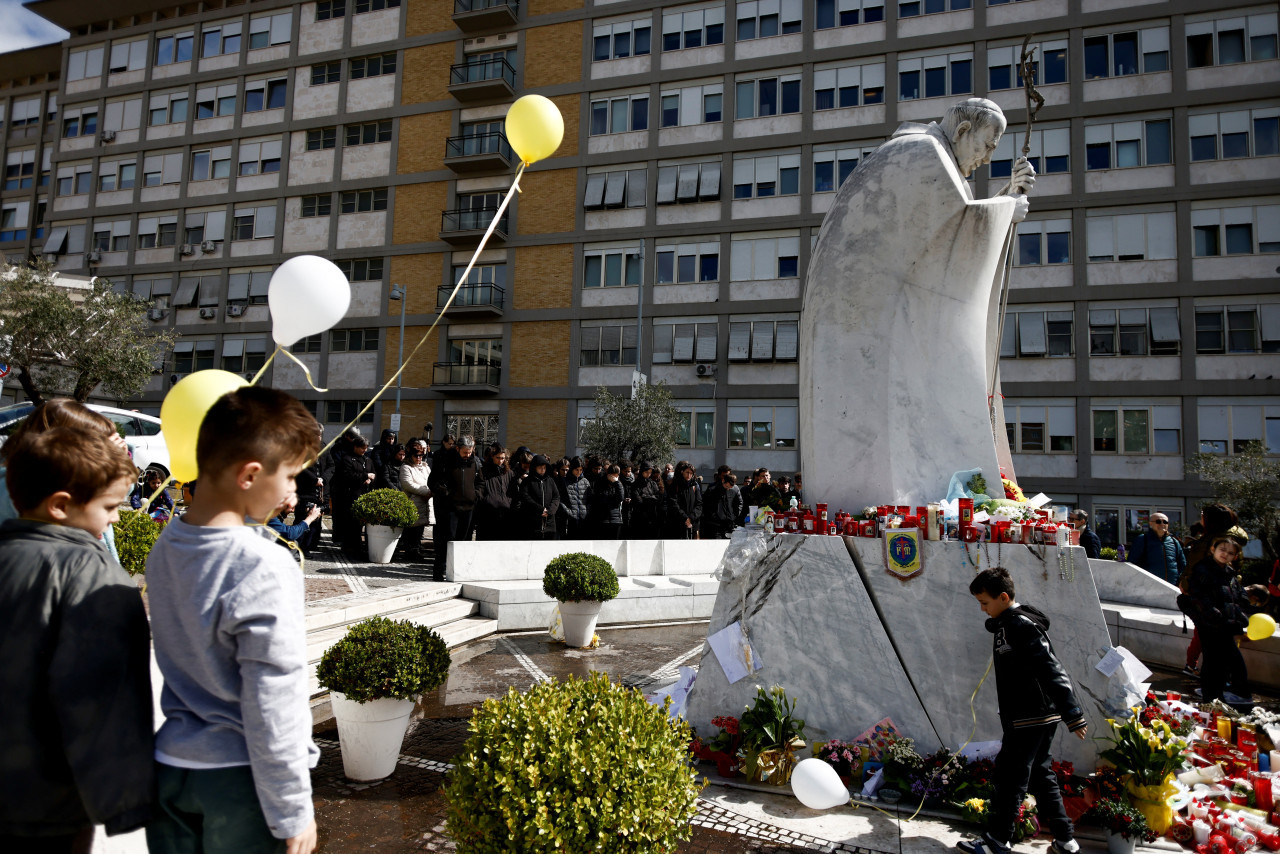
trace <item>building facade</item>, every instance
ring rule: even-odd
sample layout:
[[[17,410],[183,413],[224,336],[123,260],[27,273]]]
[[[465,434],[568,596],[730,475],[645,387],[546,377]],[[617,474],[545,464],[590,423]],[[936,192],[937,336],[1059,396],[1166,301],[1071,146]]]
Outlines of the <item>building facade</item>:
[[[326,428],[340,429],[396,370],[403,310],[406,354],[421,339],[491,221],[517,163],[501,131],[506,107],[526,92],[549,96],[565,117],[565,140],[554,156],[533,166],[434,337],[405,370],[399,399],[404,434],[464,432],[557,454],[574,448],[597,385],[625,394],[636,371],[669,384],[686,419],[680,452],[705,472],[721,464],[791,473],[798,466],[797,325],[810,249],[841,180],[903,121],[932,121],[958,97],[987,96],[1003,106],[1011,125],[992,162],[973,178],[976,195],[995,194],[1024,143],[1026,112],[1017,61],[1025,37],[1037,48],[1036,85],[1046,99],[1028,139],[1039,178],[1029,219],[1018,227],[1001,360],[1007,424],[1021,484],[1092,512],[1105,542],[1129,541],[1155,508],[1187,522],[1206,489],[1183,472],[1186,458],[1200,450],[1231,454],[1255,438],[1280,454],[1280,61],[1277,57],[1277,5],[1096,0],[720,0],[692,3],[465,0],[390,0],[112,5],[113,20],[85,0],[41,0],[27,6],[72,33],[64,44],[1,56],[5,172],[0,252],[53,259],[59,269],[103,276],[149,303],[154,324],[183,333],[137,406],[154,409],[177,377],[207,367],[254,373],[272,350],[265,292],[272,269],[291,255],[314,252],[338,262],[352,282],[352,310],[336,329],[292,348],[327,394],[312,391],[291,361],[275,360],[267,379],[309,401]],[[363,419],[370,430],[387,424],[396,405],[389,393]]]

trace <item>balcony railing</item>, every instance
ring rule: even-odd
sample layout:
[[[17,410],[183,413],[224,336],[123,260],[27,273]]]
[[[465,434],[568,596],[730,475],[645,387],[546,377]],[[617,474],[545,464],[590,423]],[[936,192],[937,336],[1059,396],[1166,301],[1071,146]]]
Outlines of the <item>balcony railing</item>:
[[[516,84],[514,67],[503,57],[486,58],[451,65],[449,87],[451,93],[460,100],[481,99],[514,94]]]
[[[503,288],[493,284],[483,283],[462,285],[451,305],[450,311],[473,309],[489,309],[500,313],[503,307],[505,293]],[[437,308],[443,308],[454,288],[447,286],[442,286],[438,289]]]
[[[440,386],[465,386],[474,387],[478,390],[498,390],[500,385],[500,375],[501,369],[499,365],[440,362],[434,364],[433,385]]]
[[[516,23],[518,12],[518,4],[512,0],[455,0],[454,4],[453,21],[465,32],[469,32],[506,26]]]
[[[456,171],[470,171],[507,168],[513,163],[514,155],[508,141],[500,130],[481,134],[449,137],[446,142],[445,162]]]
[[[491,208],[457,209],[444,211],[442,215],[441,239],[451,242],[466,242],[474,238],[478,239],[489,226],[497,212],[497,206]],[[508,213],[504,211],[495,228],[493,237],[505,241],[507,235]]]

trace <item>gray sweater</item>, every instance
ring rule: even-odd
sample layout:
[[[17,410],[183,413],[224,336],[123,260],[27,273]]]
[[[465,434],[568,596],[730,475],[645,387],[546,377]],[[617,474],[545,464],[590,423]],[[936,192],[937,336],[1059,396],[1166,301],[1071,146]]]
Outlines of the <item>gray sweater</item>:
[[[160,701],[166,719],[156,736],[156,758],[165,764],[194,768],[250,765],[267,825],[275,838],[285,839],[303,832],[313,818],[309,768],[315,766],[320,754],[311,739],[311,719],[307,686],[303,583],[301,573],[285,551],[259,536],[253,528],[215,528],[190,525],[180,517],[166,527],[147,560],[147,580],[156,657],[165,681]]]

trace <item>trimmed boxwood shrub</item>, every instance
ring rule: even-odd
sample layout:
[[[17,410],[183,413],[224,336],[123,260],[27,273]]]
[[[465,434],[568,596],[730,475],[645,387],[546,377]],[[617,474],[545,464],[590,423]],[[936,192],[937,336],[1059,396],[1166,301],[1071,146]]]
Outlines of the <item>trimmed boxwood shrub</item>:
[[[543,589],[545,594],[560,601],[607,601],[616,597],[620,590],[616,572],[608,561],[598,556],[586,553],[570,553],[555,557],[544,570]]]
[[[501,852],[628,852],[666,854],[690,837],[700,787],[686,759],[691,732],[684,720],[668,720],[669,699],[661,708],[646,701],[639,691],[611,683],[606,674],[597,672],[586,680],[540,683],[523,695],[512,688],[501,700],[488,699],[472,716],[467,741],[446,786],[448,832],[461,854],[487,854]]]
[[[119,515],[119,521],[113,524],[116,548],[121,564],[130,575],[144,574],[147,556],[163,530],[163,525],[151,518],[149,514],[140,510],[122,510]]]
[[[431,629],[406,620],[394,621],[381,616],[374,616],[352,626],[342,639],[323,654],[317,673],[320,684],[332,691],[339,691],[352,701],[361,702],[384,698],[409,699],[438,687],[448,676],[451,657],[445,642]]]
[[[358,497],[352,506],[351,512],[356,519],[365,524],[379,525],[397,528],[412,526],[418,520],[418,513],[410,498],[402,491],[391,489],[377,489]]]

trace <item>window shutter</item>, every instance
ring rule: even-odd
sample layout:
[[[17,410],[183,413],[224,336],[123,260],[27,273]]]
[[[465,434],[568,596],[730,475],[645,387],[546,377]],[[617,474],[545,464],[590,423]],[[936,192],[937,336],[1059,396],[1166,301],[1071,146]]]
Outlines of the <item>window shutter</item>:
[[[794,321],[778,321],[776,328],[776,360],[781,361],[789,361],[798,359],[798,323]]]
[[[696,338],[696,362],[714,362],[717,357],[717,323],[701,323],[697,325]]]
[[[665,166],[658,169],[658,183],[656,199],[656,203],[661,204],[675,203],[676,195],[678,167],[674,166]],[[591,180],[597,177],[593,175],[588,178],[587,200],[583,206],[589,206],[592,198]],[[599,193],[601,200],[603,193],[603,175],[600,175]]]
[[[1149,310],[1152,341],[1158,343],[1177,343],[1180,339],[1177,308],[1171,307],[1153,308]]]
[[[626,173],[622,171],[614,171],[606,174],[606,182],[604,198],[604,207],[609,208],[623,207],[625,199]]]
[[[703,200],[716,200],[720,198],[721,163],[717,162],[701,164],[701,177],[698,197]]]
[[[753,361],[769,361],[773,360],[774,330],[774,321],[757,321],[752,324],[752,350],[751,355]]]
[[[646,202],[647,169],[639,169],[626,172],[626,207],[644,207]]]
[[[730,327],[730,332],[727,358],[731,361],[747,361],[750,357],[750,340],[751,324],[747,322],[731,322]]]
[[[693,360],[695,334],[696,328],[694,324],[677,324],[674,328],[673,357],[674,362],[689,362]]]
[[[1017,315],[1019,336],[1019,351],[1021,355],[1045,355],[1047,351],[1047,345],[1045,321],[1043,312],[1022,312]]]

